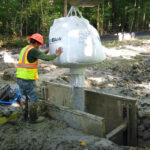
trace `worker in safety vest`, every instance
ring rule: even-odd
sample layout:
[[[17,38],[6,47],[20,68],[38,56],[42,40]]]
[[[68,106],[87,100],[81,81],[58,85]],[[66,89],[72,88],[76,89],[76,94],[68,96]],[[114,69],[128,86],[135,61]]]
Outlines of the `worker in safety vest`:
[[[29,103],[29,120],[34,122],[35,121],[38,119],[37,112],[37,104],[38,98],[36,94],[36,86],[35,81],[38,80],[39,80],[38,73],[38,59],[41,59],[46,61],[50,61],[60,56],[62,52],[62,48],[58,48],[56,51],[56,54],[52,55],[47,55],[44,53],[39,51],[38,48],[41,46],[39,45],[43,45],[43,36],[37,33],[28,38],[30,40],[30,44],[26,46],[22,49],[20,53],[19,60],[17,67],[17,71],[16,75],[17,79],[17,83],[19,86],[21,94],[25,96],[25,97],[29,97],[30,102]],[[49,51],[45,52],[48,53],[48,52]]]

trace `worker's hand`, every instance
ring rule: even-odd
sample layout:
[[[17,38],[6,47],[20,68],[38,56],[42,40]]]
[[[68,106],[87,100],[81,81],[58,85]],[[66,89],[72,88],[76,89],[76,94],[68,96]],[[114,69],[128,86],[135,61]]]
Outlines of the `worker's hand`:
[[[60,56],[62,52],[63,52],[61,47],[59,47],[56,51],[56,55],[59,56]]]
[[[49,49],[48,49],[43,53],[47,54],[49,51]]]

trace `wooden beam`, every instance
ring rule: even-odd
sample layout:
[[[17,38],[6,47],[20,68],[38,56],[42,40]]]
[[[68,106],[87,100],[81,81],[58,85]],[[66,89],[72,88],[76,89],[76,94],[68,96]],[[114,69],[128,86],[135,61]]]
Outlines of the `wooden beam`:
[[[125,122],[123,123],[116,128],[106,135],[106,138],[110,140],[112,138],[122,131],[126,129],[127,129],[127,122]]]
[[[20,116],[21,115],[17,112],[12,113],[9,117],[1,116],[0,117],[0,125],[1,125],[9,121],[10,120],[11,120]]]
[[[70,109],[69,107],[58,106],[51,104],[45,102],[46,108],[47,106],[48,115],[52,118],[54,119],[63,121],[67,123],[67,125],[73,128],[80,130],[82,130],[84,133],[94,135],[94,136],[105,137],[105,123],[104,118],[97,116],[84,112],[77,110]]]

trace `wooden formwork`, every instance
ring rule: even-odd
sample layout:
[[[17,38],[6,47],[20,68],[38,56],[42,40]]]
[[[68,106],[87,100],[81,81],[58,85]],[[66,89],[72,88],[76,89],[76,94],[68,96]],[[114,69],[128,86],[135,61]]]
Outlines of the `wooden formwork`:
[[[104,118],[106,123],[106,137],[111,140],[118,144],[127,145],[137,146],[137,106],[138,102],[136,99],[118,96],[104,93],[92,91],[93,90],[85,90],[85,94],[86,104],[88,112],[95,115],[100,116]]]
[[[85,89],[85,99],[86,111],[90,114],[104,118],[106,133],[107,134],[102,137],[105,137],[113,141],[118,144],[125,145],[129,145],[136,146],[137,144],[137,106],[138,102],[136,99],[124,97],[103,93],[88,89]],[[48,82],[45,83],[44,91],[45,95],[44,98],[47,102],[52,103],[58,106],[63,106],[72,107],[73,103],[72,94],[73,94],[72,89],[70,86],[66,86],[66,85]]]

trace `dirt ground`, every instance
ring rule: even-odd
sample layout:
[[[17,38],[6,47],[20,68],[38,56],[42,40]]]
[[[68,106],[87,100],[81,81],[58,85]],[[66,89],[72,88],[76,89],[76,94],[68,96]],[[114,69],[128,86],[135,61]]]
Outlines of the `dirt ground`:
[[[26,121],[26,122],[19,119],[15,119],[8,122],[7,123],[0,126],[0,150],[129,150],[129,148],[127,147],[120,147],[108,140],[90,135],[85,134],[79,130],[74,130],[76,129],[71,128],[65,123],[61,121],[55,120],[47,116],[43,122],[35,123],[34,124]],[[5,116],[9,114],[11,110],[12,112],[14,108],[15,107],[9,106],[12,108],[4,108],[7,106],[0,106],[1,114],[5,112]],[[86,144],[81,144],[84,142]],[[134,150],[136,149],[131,149]]]
[[[85,81],[85,86],[88,88],[93,88],[99,91],[111,94],[133,97],[138,99],[140,101],[149,101],[150,97],[150,56],[141,55],[140,52],[150,52],[150,38],[143,39],[138,39],[130,41],[126,41],[118,43],[113,46],[110,44],[106,44],[103,48],[108,59],[99,64],[86,68]],[[82,149],[87,150],[99,150],[103,149],[110,150],[117,150],[118,148],[114,148],[112,144],[105,144],[110,141],[103,141],[102,143],[106,146],[110,145],[110,147],[96,146],[95,145],[96,142],[101,141],[98,139],[94,140],[87,147],[83,147],[80,145],[81,137],[87,137],[85,139],[92,139],[87,135],[83,135],[83,133],[74,131],[74,130],[68,127],[64,123],[53,120],[46,119],[45,123],[43,123],[36,125],[32,125],[28,123],[17,122],[13,124],[14,123],[9,123],[5,125],[0,127],[0,141],[1,145],[0,150],[11,149],[16,149],[16,147],[19,149],[38,149],[71,150],[69,149],[78,150]],[[7,84],[11,84],[12,89],[13,88],[17,87],[15,79],[16,65],[17,60],[19,56],[18,54],[19,50],[10,50],[4,49],[0,51],[0,86]],[[52,64],[52,62],[40,61],[39,64],[39,72],[40,80],[37,84],[39,87],[42,81],[52,81],[66,84],[70,84],[70,74],[68,68],[60,68]],[[67,137],[70,132],[72,138],[66,140],[65,138]],[[22,135],[20,140],[18,135]],[[61,131],[55,129],[60,129],[61,125]],[[9,139],[7,135],[11,135]],[[66,131],[69,133],[66,135]],[[42,147],[37,147],[40,145]],[[40,140],[43,139],[43,141]]]

